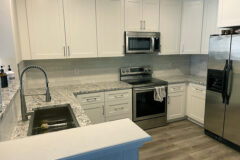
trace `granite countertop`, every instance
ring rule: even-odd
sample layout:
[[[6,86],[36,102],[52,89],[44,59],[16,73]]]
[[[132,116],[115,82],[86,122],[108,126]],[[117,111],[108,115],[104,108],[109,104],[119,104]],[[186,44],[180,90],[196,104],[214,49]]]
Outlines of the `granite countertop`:
[[[14,97],[18,91],[19,88],[19,84],[14,81],[13,82],[9,84],[8,88],[0,88],[1,89],[1,93],[0,97],[2,94],[2,111],[0,113],[0,120],[2,119],[6,110],[7,109],[11,102],[14,98]]]
[[[166,81],[170,84],[183,83],[193,83],[201,85],[206,86],[206,79],[208,78],[204,77],[189,75],[179,75],[177,76],[160,76],[154,77],[165,81]]]
[[[57,87],[50,87],[51,98],[52,98],[51,102],[45,102],[45,96],[41,95],[35,96],[27,96],[26,98],[26,102],[28,110],[30,113],[34,108],[38,108],[63,104],[70,104],[77,119],[80,126],[80,127],[89,125],[92,123],[91,122],[86,114],[77,100],[75,96],[77,94],[81,94],[94,92],[107,91],[125,89],[129,89],[133,87],[131,86],[126,83],[118,81],[114,82],[107,82],[93,83],[74,85],[65,86]],[[13,139],[22,138],[27,136],[28,127],[29,125],[29,121],[22,121],[20,116],[16,127],[13,133],[12,138]],[[27,90],[26,89],[25,94],[40,94],[45,93],[45,88],[40,88],[42,89],[33,89]]]

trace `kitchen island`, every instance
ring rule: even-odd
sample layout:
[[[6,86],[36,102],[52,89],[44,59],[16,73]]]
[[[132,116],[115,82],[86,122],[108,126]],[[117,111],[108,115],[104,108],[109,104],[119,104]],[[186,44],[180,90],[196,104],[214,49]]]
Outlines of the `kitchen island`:
[[[146,142],[151,140],[150,136],[130,120],[128,119],[114,121],[82,127],[71,129],[45,134],[33,136],[11,141],[1,142],[0,147],[1,153],[0,158],[4,160],[16,160],[14,159],[23,160],[51,160],[55,159],[74,160],[78,160],[82,159],[87,160],[138,160],[138,149]],[[14,151],[14,154],[11,152]]]

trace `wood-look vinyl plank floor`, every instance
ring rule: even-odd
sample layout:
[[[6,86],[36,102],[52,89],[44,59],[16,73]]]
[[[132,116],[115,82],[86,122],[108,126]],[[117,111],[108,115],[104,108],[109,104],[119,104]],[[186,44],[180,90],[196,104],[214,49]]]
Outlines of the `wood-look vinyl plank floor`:
[[[140,160],[240,160],[240,153],[224,145],[209,137],[204,134],[204,129],[201,127],[187,120],[171,123],[166,126],[148,130],[146,132],[152,136],[152,141],[145,144],[140,148],[139,155]]]

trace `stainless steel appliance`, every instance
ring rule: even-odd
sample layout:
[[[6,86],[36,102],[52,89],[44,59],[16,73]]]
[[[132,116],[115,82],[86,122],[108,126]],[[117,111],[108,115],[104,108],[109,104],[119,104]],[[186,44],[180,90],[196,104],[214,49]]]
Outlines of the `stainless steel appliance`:
[[[210,136],[236,149],[240,150],[240,124],[239,126],[240,118],[240,34],[236,34],[234,35],[227,35],[211,36],[210,41],[209,56],[208,67],[207,90],[206,98],[205,121],[205,133]]]
[[[160,33],[158,32],[125,32],[125,53],[128,54],[148,53],[155,53],[160,52]]]
[[[154,93],[155,87],[159,86],[163,86],[165,87],[166,95],[167,93],[168,83],[164,81],[152,78],[152,68],[149,66],[145,66],[143,67],[133,67],[121,68],[120,71],[120,80],[132,85],[133,87],[133,121],[143,129],[147,129],[162,126],[166,124],[167,118],[167,94],[166,96],[163,100],[162,102],[156,101],[154,99]]]

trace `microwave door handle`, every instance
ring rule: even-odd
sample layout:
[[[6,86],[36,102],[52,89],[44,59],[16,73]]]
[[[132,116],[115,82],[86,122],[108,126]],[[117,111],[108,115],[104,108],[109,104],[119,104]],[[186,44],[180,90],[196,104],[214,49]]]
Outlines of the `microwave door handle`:
[[[153,37],[151,38],[152,42],[152,47],[151,45],[152,49],[151,47],[151,52],[154,52],[155,40],[155,38]]]

